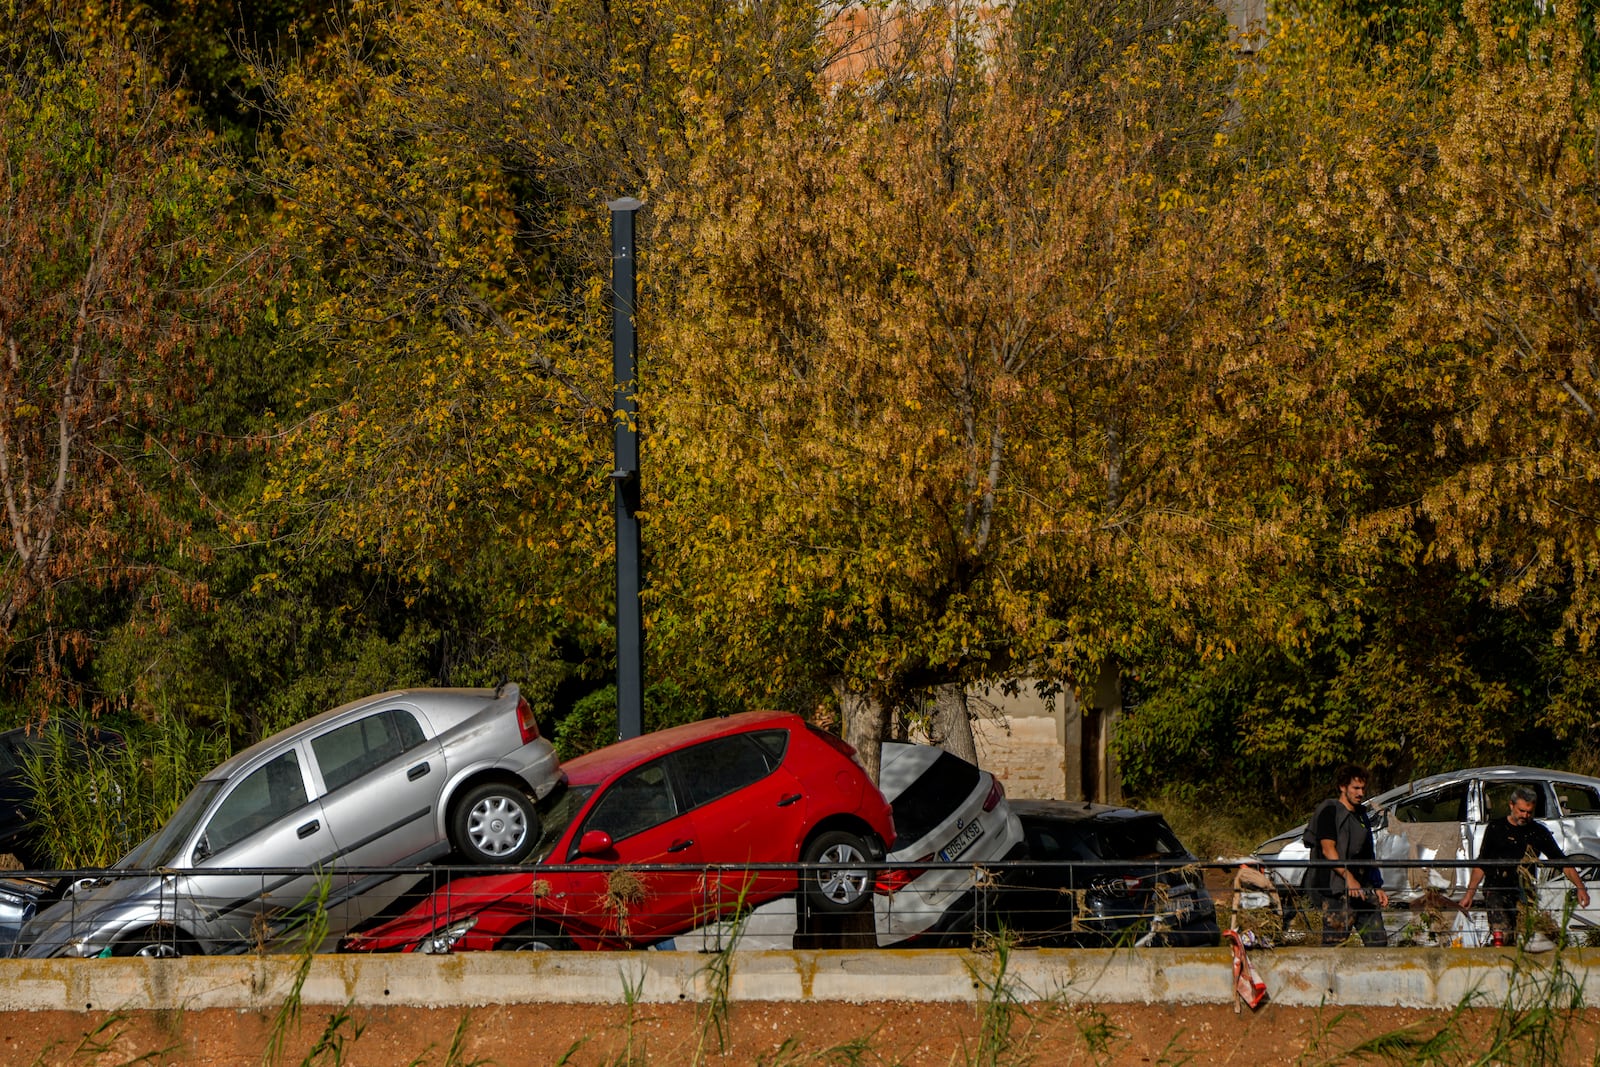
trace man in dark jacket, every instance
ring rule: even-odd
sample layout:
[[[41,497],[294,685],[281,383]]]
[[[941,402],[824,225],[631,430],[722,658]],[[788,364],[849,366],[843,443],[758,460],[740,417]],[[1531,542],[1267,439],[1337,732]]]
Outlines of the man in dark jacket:
[[[1367,770],[1349,763],[1339,768],[1335,773],[1336,797],[1322,803],[1315,811],[1307,835],[1318,843],[1311,856],[1337,864],[1312,871],[1313,885],[1320,893],[1323,915],[1323,945],[1334,945],[1346,942],[1352,931],[1358,932],[1363,946],[1380,948],[1388,943],[1381,911],[1388,903],[1375,862],[1374,842],[1365,807]]]
[[[1512,790],[1507,817],[1489,822],[1477,859],[1486,865],[1474,867],[1461,906],[1467,908],[1471,906],[1480,882],[1485,885],[1485,900],[1491,930],[1500,934],[1506,944],[1514,944],[1518,926],[1518,906],[1531,898],[1532,869],[1525,862],[1540,857],[1550,860],[1561,860],[1567,858],[1549,830],[1534,819],[1536,796],[1526,785]],[[1590,895],[1576,868],[1570,865],[1563,868],[1563,873],[1575,885],[1579,906],[1588,908]]]

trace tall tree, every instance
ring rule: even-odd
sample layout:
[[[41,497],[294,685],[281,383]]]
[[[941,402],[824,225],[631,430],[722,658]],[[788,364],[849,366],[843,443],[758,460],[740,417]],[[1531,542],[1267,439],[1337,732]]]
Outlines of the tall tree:
[[[0,644],[12,687],[57,697],[91,641],[83,623],[92,613],[67,610],[74,598],[137,589],[150,600],[206,598],[204,583],[171,582],[154,547],[180,543],[186,532],[172,495],[190,492],[184,461],[198,445],[172,417],[208,380],[195,343],[239,311],[248,271],[228,271],[230,173],[156,68],[142,54],[112,40],[86,48],[33,33],[21,19],[0,23],[0,358]]]
[[[1190,642],[1189,605],[1242,601],[1252,567],[1290,567],[1301,550],[1296,530],[1322,522],[1320,504],[1281,492],[1284,472],[1302,458],[1308,481],[1335,476],[1349,404],[1339,382],[1299,343],[1296,320],[1271,326],[1277,292],[1261,279],[1255,200],[1230,200],[1223,163],[1231,63],[1220,22],[1197,6],[1023,4],[991,35],[932,10],[926,39],[969,43],[929,52],[916,77],[894,80],[873,69],[806,106],[784,110],[756,137],[746,128],[702,154],[695,196],[670,203],[674,247],[694,251],[666,313],[668,363],[645,381],[656,457],[672,469],[652,502],[654,521],[670,530],[672,587],[657,590],[658,627],[712,646],[757,692],[836,685],[865,719],[849,731],[872,762],[887,708],[915,690],[1038,669],[1088,681],[1108,657],[1131,653],[1153,638],[1149,628],[1101,625],[1135,602]]]

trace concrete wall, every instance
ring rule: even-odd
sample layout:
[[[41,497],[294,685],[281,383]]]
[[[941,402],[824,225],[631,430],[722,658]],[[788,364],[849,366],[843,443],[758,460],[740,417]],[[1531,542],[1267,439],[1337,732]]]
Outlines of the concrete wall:
[[[974,733],[980,765],[1004,781],[1009,796],[1017,798],[1083,800],[1111,803],[1122,802],[1120,774],[1110,744],[1121,711],[1120,690],[1115,671],[1106,671],[1091,690],[1091,706],[1083,708],[1068,687],[1046,696],[1039,694],[1035,680],[1023,681],[1017,694],[1007,694],[999,686],[975,688],[968,697],[975,716]]]
[[[626,987],[643,1003],[695,1002],[709,998],[713,955],[677,952],[593,953],[478,953],[455,956],[337,955],[312,958],[300,996],[304,1005],[450,1007],[530,1003],[622,1003]],[[299,959],[271,957],[0,961],[0,1011],[62,1010],[111,1011],[275,1008],[291,988]],[[1482,1007],[1504,1002],[1515,957],[1510,949],[1279,949],[1252,957],[1274,1002],[1285,1005],[1450,1008],[1475,991]],[[951,950],[738,952],[734,956],[729,994],[733,1001],[974,1002],[986,999],[995,982],[995,956]],[[1011,952],[1004,982],[1017,999],[1101,1003],[1226,1004],[1232,996],[1231,956],[1227,949],[1025,950]],[[1587,980],[1600,967],[1600,950],[1566,955],[1588,1006],[1600,1006],[1600,982]],[[1526,957],[1522,981],[1539,977],[1542,957]]]

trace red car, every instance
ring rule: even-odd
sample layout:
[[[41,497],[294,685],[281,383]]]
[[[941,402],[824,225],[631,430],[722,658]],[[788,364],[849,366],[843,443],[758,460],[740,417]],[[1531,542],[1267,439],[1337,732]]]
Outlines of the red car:
[[[344,950],[439,952],[512,948],[629,947],[648,944],[706,923],[741,907],[748,908],[800,891],[812,912],[848,912],[870,904],[873,874],[863,864],[878,862],[895,836],[890,807],[855,760],[853,748],[791,713],[753,712],[681,726],[611,745],[563,764],[567,782],[539,804],[542,837],[527,861],[533,869],[454,879],[405,914],[343,942]],[[745,871],[719,865],[827,864],[798,878],[795,868]],[[682,870],[647,869],[652,865],[683,866]]]

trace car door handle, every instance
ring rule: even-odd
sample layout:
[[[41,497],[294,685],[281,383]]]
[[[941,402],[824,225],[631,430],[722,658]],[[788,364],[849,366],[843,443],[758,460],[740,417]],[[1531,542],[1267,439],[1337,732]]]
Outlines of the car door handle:
[[[313,820],[298,827],[297,832],[297,836],[302,839],[306,838],[318,832],[320,828],[320,820]]]
[[[415,781],[428,774],[430,770],[430,764],[426,761],[410,768],[407,772],[407,777],[409,781]]]
[[[794,804],[802,799],[802,794],[797,793],[784,796],[778,802],[777,806],[782,807],[786,807]]]
[[[668,847],[668,853],[678,853],[686,850],[693,845],[693,841],[689,839],[680,839]]]

